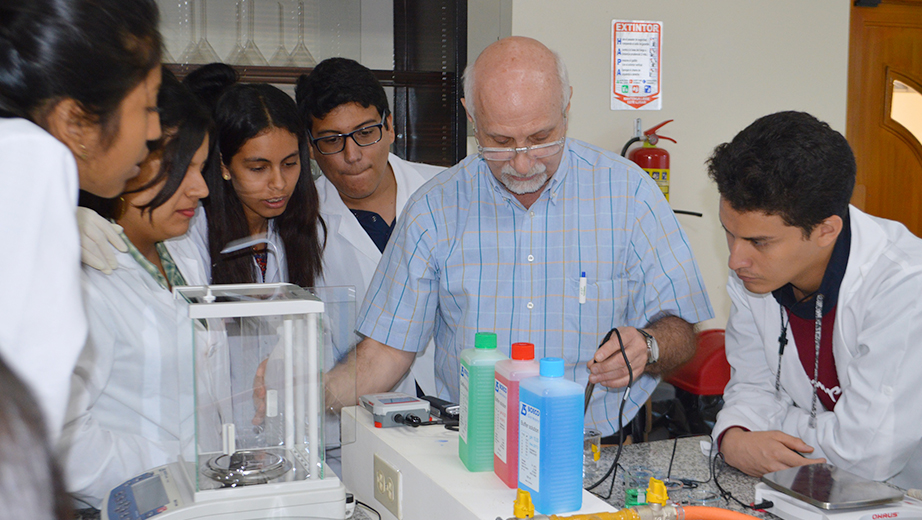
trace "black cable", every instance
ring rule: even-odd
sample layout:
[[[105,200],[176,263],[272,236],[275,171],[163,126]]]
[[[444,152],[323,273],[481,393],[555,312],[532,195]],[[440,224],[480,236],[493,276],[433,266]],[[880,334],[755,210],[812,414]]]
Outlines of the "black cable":
[[[719,451],[711,461],[712,471],[711,471],[714,481],[714,483],[721,497],[728,502],[732,500],[744,508],[749,507],[741,501],[736,498],[728,491],[721,486],[718,479],[719,473],[717,470],[717,463],[718,459],[725,463],[723,456]]]
[[[638,137],[632,137],[631,139],[627,141],[627,142],[622,149],[621,154],[622,157],[626,157],[626,154],[630,146],[635,143],[640,141],[642,139]]]
[[[86,508],[79,508],[85,510],[91,510],[99,513],[99,509],[95,507],[91,504],[85,500],[78,497],[78,496],[68,493],[68,497],[73,500],[78,501],[86,505]]]
[[[588,408],[590,403],[592,394],[594,390],[595,384],[590,382],[587,384],[584,396],[584,416],[588,412]],[[605,343],[609,341],[614,330],[613,328],[604,336],[597,349],[597,351],[603,347]]]
[[[395,414],[393,418],[394,422],[415,428],[420,426],[439,425],[445,425],[447,429],[452,429],[448,426],[457,426],[458,422],[457,420],[449,419],[435,419],[426,421],[422,421],[418,416],[411,414],[404,416],[401,414]]]
[[[615,328],[607,333],[600,347],[606,343],[614,332],[618,340],[620,349],[628,371],[629,379],[628,384],[624,391],[619,409],[619,418],[618,422],[619,438],[619,443],[617,452],[610,468],[600,480],[585,489],[605,500],[610,499],[613,489],[619,461],[623,450],[624,440],[624,433],[623,418],[624,408],[627,400],[634,380],[632,367],[626,354],[623,341],[619,331]],[[611,483],[606,497],[592,491],[606,480],[611,475]]]
[[[367,510],[372,512],[376,515],[377,515],[378,520],[381,520],[381,514],[376,510],[367,504],[364,503],[360,501],[356,500],[356,505],[364,507]]]
[[[677,477],[675,480],[682,483],[685,488],[692,489],[699,487],[699,485],[707,484],[711,479],[710,472],[711,466],[709,463],[709,478],[704,481],[694,479]],[[677,449],[677,443],[680,438],[697,437],[697,434],[690,434],[675,437],[674,445],[669,464],[669,468],[667,472],[666,481],[670,480],[671,476],[671,471],[674,459]],[[711,443],[711,451],[713,448],[713,443]],[[710,459],[710,451],[709,453],[709,461]]]
[[[720,484],[718,480],[719,473],[716,468],[718,458],[725,464],[727,464],[722,453],[718,452],[716,456],[713,457],[711,464],[714,483],[723,499],[728,502],[732,500],[744,509],[761,510],[771,508],[774,506],[773,502],[765,500],[757,504],[746,504],[741,501],[732,495],[732,493],[724,489]]]
[[[620,447],[623,443],[623,416],[619,409],[619,419],[618,425],[619,435],[619,451],[612,465],[606,473],[600,480],[590,486],[586,487],[585,489],[590,491],[601,484],[613,471],[617,463],[617,460],[620,456]],[[603,338],[597,350],[602,348],[603,345],[609,341],[616,329],[611,329]],[[623,410],[624,402],[624,398],[619,408]],[[630,365],[628,362],[629,375],[632,375],[630,371]],[[624,351],[622,343],[621,346],[622,354]],[[620,333],[618,337],[620,339]]]
[[[666,476],[666,480],[669,480],[671,476],[671,472],[675,455],[677,448],[678,437],[676,437],[674,441],[674,445],[672,451]]]

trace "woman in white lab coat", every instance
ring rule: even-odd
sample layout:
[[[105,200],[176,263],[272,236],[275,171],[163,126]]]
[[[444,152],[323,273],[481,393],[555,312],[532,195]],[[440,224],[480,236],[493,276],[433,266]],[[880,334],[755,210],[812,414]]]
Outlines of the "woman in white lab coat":
[[[163,241],[185,234],[200,200],[209,194],[202,173],[208,160],[213,124],[206,108],[167,71],[158,100],[165,136],[151,145],[151,155],[141,164],[141,174],[129,184],[112,209],[117,223],[123,227],[128,253],[117,252],[118,269],[108,275],[87,266],[84,270],[83,285],[90,334],[72,377],[72,394],[59,449],[70,493],[97,508],[110,489],[141,472],[176,460],[180,452],[180,409],[191,411],[191,390],[182,391],[178,355],[181,349],[191,347],[180,323],[171,287],[204,282],[204,270],[195,258],[174,254]]]
[[[320,275],[323,225],[319,215],[317,193],[310,174],[309,153],[303,125],[294,102],[289,95],[269,84],[239,84],[232,69],[222,64],[213,64],[203,68],[202,72],[186,78],[185,83],[213,106],[221,164],[206,175],[211,195],[204,205],[204,218],[197,217],[187,238],[195,242],[209,260],[211,283],[291,282],[303,287],[312,287]],[[263,237],[265,242],[222,254],[228,246],[246,241],[253,237]]]
[[[7,274],[0,301],[0,354],[15,373],[27,384],[41,406],[51,439],[59,435],[69,391],[69,377],[86,336],[86,323],[79,286],[79,250],[76,211],[78,186],[97,195],[111,197],[120,193],[147,153],[146,141],[160,136],[159,120],[153,108],[160,79],[161,38],[157,28],[158,14],[154,0],[33,0],[0,3],[0,241],[12,249],[0,258],[0,269]]]

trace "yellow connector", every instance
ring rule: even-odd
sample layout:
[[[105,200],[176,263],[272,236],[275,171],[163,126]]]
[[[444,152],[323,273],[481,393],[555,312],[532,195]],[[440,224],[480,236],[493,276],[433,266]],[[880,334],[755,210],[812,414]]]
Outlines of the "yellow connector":
[[[514,512],[515,518],[519,519],[532,518],[535,514],[535,509],[530,497],[530,493],[527,491],[522,489],[518,489],[516,498],[514,504]]]
[[[668,500],[667,491],[664,482],[655,478],[651,477],[647,488],[646,501],[649,504],[657,504],[661,506],[665,505]]]

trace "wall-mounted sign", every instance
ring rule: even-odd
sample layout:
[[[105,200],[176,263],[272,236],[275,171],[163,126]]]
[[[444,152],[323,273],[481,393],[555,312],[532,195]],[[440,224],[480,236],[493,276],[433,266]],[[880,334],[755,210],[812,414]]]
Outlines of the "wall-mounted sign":
[[[661,53],[663,22],[612,20],[612,54],[611,69],[612,73],[611,102],[611,110],[658,110],[662,108],[662,89],[661,74],[662,70]]]

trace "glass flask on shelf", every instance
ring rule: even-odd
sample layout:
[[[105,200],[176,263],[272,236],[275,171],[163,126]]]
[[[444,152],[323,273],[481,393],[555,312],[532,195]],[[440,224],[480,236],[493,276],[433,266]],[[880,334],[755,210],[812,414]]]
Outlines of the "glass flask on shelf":
[[[196,33],[196,26],[195,19],[196,15],[195,10],[195,0],[188,0],[185,4],[187,8],[187,16],[185,17],[185,21],[188,26],[189,34],[189,40],[184,49],[180,54],[177,63],[184,64],[195,63],[194,59],[197,46]]]
[[[225,63],[233,64],[238,60],[240,55],[243,51],[242,38],[242,23],[241,0],[237,0],[235,4],[236,16],[236,38],[234,47],[225,59]]]
[[[304,0],[299,0],[298,5],[298,13],[299,19],[298,30],[299,28],[298,43],[290,55],[289,66],[309,68],[316,66],[317,62],[305,44],[304,40],[305,26],[305,17]]]
[[[247,23],[248,29],[247,40],[243,47],[242,51],[233,64],[244,66],[267,66],[268,62],[258,48],[254,40],[255,26],[255,0],[244,0],[247,7]]]
[[[221,61],[217,54],[207,39],[207,5],[206,0],[201,0],[201,14],[200,19],[201,33],[201,37],[195,49],[194,57],[196,61],[192,61],[192,63],[208,64]]]
[[[282,3],[278,1],[278,32],[279,46],[268,62],[270,66],[288,66],[290,59],[289,53],[285,47],[284,38],[284,9]]]

